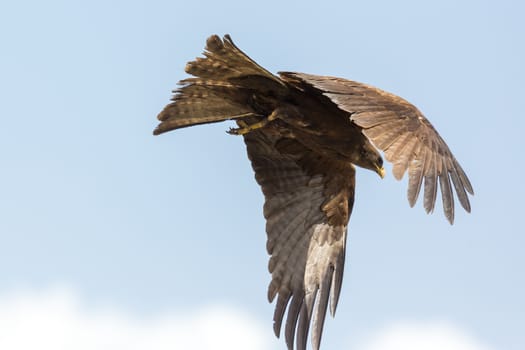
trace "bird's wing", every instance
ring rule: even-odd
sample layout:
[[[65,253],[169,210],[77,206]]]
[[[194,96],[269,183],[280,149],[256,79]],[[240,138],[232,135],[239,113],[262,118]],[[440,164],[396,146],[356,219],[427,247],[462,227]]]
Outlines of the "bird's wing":
[[[380,149],[385,152],[385,158],[393,164],[393,173],[396,179],[400,180],[408,169],[409,180],[407,194],[410,205],[414,206],[424,182],[424,206],[427,212],[433,211],[436,199],[438,183],[439,182],[445,215],[451,224],[454,217],[454,201],[451,180],[460,203],[468,213],[471,209],[467,192],[473,195],[473,188],[464,171],[444,141],[433,126],[416,107],[400,97],[365,84],[339,78],[296,73],[280,73],[284,80],[301,80],[322,93],[341,108],[350,114],[351,121],[361,127],[364,134]]]
[[[289,349],[294,349],[294,335],[296,335],[296,349],[305,349],[310,325],[312,323],[312,343],[314,349],[318,350],[329,299],[331,312],[334,316],[340,292],[344,265],[347,224],[353,206],[355,170],[351,164],[340,164],[316,155],[294,140],[277,136],[258,130],[244,135],[248,154],[255,172],[256,179],[265,195],[264,214],[267,221],[266,228],[268,237],[267,248],[270,255],[269,267],[272,277],[268,292],[270,303],[277,297],[274,319],[274,332],[279,336],[285,312],[288,308],[285,330],[285,337]]]

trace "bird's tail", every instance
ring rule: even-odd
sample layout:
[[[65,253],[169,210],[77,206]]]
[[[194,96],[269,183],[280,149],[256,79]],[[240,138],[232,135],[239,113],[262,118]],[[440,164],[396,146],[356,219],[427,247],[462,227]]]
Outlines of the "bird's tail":
[[[154,131],[155,135],[176,129],[201,124],[218,122],[231,119],[238,119],[259,114],[254,110],[252,101],[255,93],[264,94],[271,91],[273,95],[277,95],[286,93],[286,87],[281,80],[260,66],[235,46],[229,35],[225,35],[222,41],[218,36],[214,35],[207,39],[206,47],[203,58],[199,57],[186,65],[185,71],[195,77],[179,81],[180,88],[174,91],[172,102],[157,116],[161,122]]]

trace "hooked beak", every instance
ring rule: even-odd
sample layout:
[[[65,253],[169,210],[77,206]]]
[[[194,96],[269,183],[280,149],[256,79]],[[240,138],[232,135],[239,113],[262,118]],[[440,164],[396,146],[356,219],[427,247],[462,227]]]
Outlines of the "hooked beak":
[[[385,168],[381,166],[382,167],[377,166],[379,167],[376,167],[376,172],[383,180],[384,176],[385,178],[386,172]]]

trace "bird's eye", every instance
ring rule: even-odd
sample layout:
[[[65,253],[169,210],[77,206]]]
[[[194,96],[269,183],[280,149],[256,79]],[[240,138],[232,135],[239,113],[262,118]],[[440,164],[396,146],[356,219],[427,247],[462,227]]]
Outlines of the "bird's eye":
[[[380,166],[382,167],[383,165],[383,161],[382,157],[378,157],[378,161],[377,162],[379,165]]]

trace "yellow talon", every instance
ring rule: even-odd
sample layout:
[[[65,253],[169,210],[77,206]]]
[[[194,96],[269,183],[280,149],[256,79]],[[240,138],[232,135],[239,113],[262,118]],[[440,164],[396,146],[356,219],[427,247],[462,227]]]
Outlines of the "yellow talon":
[[[240,127],[238,128],[231,128],[228,132],[229,134],[236,135],[243,135],[255,130],[256,130],[265,126],[271,121],[275,119],[276,119],[277,115],[276,111],[273,111],[267,118],[260,120],[260,121],[250,125],[248,125],[245,121],[241,120],[237,120],[237,122]]]

